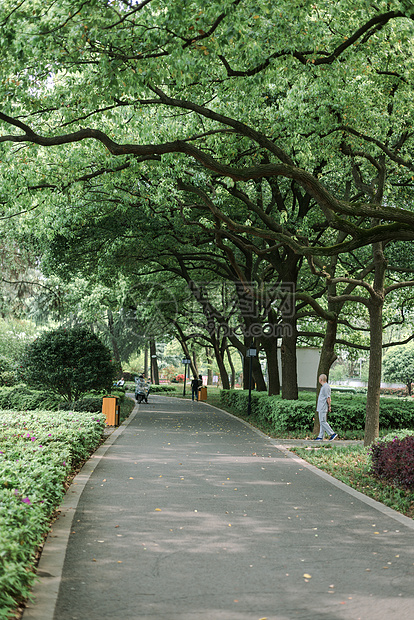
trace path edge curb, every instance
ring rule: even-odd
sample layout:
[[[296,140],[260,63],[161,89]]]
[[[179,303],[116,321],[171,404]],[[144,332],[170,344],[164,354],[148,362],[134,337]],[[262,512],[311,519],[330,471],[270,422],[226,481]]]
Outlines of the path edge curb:
[[[278,443],[277,440],[267,435],[257,428],[252,425],[247,421],[215,406],[204,403],[209,406],[218,409],[227,415],[232,417],[238,420],[271,443],[287,457],[297,461],[300,464],[327,481],[359,500],[374,508],[380,512],[394,519],[409,528],[414,530],[414,520],[383,504],[356,490],[324,471],[318,468],[292,452],[286,447]]]

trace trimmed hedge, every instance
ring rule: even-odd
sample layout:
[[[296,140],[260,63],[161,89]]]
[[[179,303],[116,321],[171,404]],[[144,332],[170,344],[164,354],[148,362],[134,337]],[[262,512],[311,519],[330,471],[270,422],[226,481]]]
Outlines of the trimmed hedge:
[[[274,433],[282,433],[299,431],[312,432],[313,428],[313,419],[316,413],[315,393],[301,393],[298,401],[283,400],[280,396],[269,396],[264,392],[252,392],[251,396],[251,407],[252,415],[263,425],[268,426]],[[364,430],[365,420],[366,397],[358,395],[346,394],[335,394],[332,403],[332,411],[329,415],[329,422],[338,434],[350,431]],[[389,399],[382,399],[380,403],[380,428],[403,428],[414,429],[414,402]],[[243,416],[247,415],[248,399],[248,391],[234,390],[221,390],[220,395],[220,402],[233,410],[239,415]]]
[[[152,384],[150,389],[150,393],[163,393],[167,392],[171,393],[176,391],[176,389],[174,385],[164,385],[166,384],[156,385]]]

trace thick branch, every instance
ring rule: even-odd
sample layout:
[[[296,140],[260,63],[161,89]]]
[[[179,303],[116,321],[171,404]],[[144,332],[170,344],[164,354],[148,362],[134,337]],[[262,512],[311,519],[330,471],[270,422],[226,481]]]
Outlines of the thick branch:
[[[380,206],[376,204],[362,203],[355,204],[337,199],[311,174],[288,163],[264,164],[243,168],[237,168],[223,164],[207,153],[182,140],[153,145],[123,144],[116,143],[106,134],[99,130],[87,128],[72,133],[49,137],[36,134],[30,127],[20,121],[0,112],[0,119],[24,131],[24,135],[0,135],[0,142],[33,143],[48,147],[79,142],[86,139],[93,139],[99,141],[114,155],[124,155],[147,156],[178,152],[194,158],[206,168],[219,175],[229,177],[237,181],[245,181],[267,177],[280,176],[294,180],[301,186],[316,200],[332,227],[345,230],[359,238],[328,248],[306,248],[294,243],[291,238],[289,243],[293,250],[301,254],[313,254],[328,255],[352,250],[370,243],[392,239],[407,240],[414,238],[414,214],[404,209]],[[379,226],[369,229],[357,228],[349,222],[338,217],[337,213],[353,217],[357,215],[376,218],[399,223]],[[271,144],[273,154],[276,147],[265,137],[244,125],[222,116],[211,113],[220,122],[231,122],[236,129],[267,148]],[[165,97],[167,105],[187,106],[188,102],[181,102]],[[206,108],[189,104],[192,109],[196,109],[205,116],[210,116],[210,111]],[[258,231],[258,236],[276,238],[269,234]],[[283,152],[276,148],[282,158],[287,159]],[[407,223],[408,227],[400,226]]]
[[[257,66],[247,70],[233,70],[223,55],[219,57],[227,71],[227,76],[252,76],[257,74],[265,69],[270,65],[272,60],[278,58],[286,56],[292,56],[305,66],[310,62],[314,65],[332,64],[350,47],[366,34],[365,40],[376,31],[377,27],[382,27],[392,19],[406,17],[401,11],[391,11],[375,16],[364,24],[349,37],[348,37],[330,53],[328,52],[323,52],[316,58],[314,50],[298,51],[282,50],[272,54]]]

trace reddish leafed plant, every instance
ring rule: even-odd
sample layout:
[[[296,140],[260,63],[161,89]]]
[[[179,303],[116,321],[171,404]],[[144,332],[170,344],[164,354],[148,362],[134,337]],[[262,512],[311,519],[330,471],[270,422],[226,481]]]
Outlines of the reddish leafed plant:
[[[408,436],[402,439],[396,438],[392,441],[385,442],[381,440],[371,448],[371,470],[377,476],[400,487],[410,490],[414,490],[414,436]]]

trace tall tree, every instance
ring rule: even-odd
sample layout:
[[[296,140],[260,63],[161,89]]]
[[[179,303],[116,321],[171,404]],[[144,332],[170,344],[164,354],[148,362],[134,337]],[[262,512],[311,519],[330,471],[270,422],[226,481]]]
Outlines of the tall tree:
[[[96,192],[109,196],[118,212],[114,222],[114,235],[122,226],[122,201],[118,198],[126,177],[136,180],[136,192],[144,202],[150,191],[169,205],[177,194],[176,178],[191,177],[206,185],[219,176],[247,188],[260,178],[285,178],[302,188],[314,202],[312,212],[325,226],[318,243],[308,244],[308,234],[292,234],[282,217],[277,230],[270,226],[256,233],[248,215],[244,224],[234,221],[233,232],[257,234],[274,244],[283,243],[298,255],[328,257],[373,243],[376,272],[370,309],[372,324],[378,334],[383,286],[383,242],[414,239],[414,213],[397,205],[412,193],[412,135],[409,129],[413,75],[413,15],[411,3],[394,0],[384,5],[367,3],[342,0],[334,4],[316,0],[297,3],[281,0],[276,8],[271,0],[218,0],[207,5],[199,0],[186,3],[147,1],[136,4],[112,4],[95,0],[52,2],[5,0],[0,9],[2,28],[0,86],[4,103],[0,117],[6,132],[0,138],[7,173],[2,190],[3,217],[23,219],[28,234],[39,227],[37,213],[41,211],[46,228],[52,222],[56,227],[69,210],[80,226],[96,215]],[[357,182],[369,167],[378,170],[374,186],[349,200],[343,198],[346,182]],[[372,393],[376,408],[379,390],[378,369],[372,359]],[[335,229],[347,234],[340,243],[332,234]],[[91,189],[88,198],[83,192],[84,186]],[[226,212],[217,214],[225,224]],[[153,181],[143,185],[142,175]],[[370,423],[369,442],[375,425]]]

